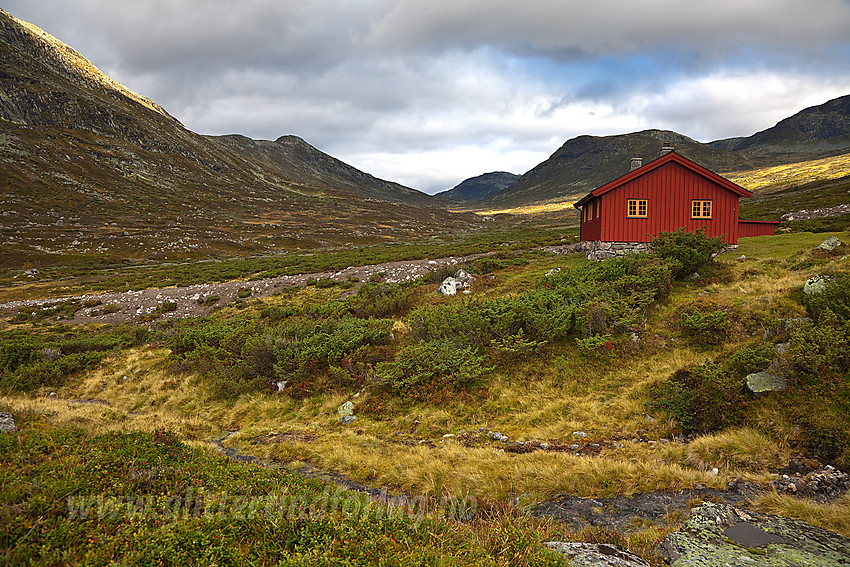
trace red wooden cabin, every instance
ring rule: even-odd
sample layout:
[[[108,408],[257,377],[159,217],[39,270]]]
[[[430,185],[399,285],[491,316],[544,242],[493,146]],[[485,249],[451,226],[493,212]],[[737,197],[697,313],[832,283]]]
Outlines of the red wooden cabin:
[[[752,197],[751,192],[672,151],[641,167],[639,158],[633,159],[633,171],[596,189],[574,204],[581,212],[581,240],[585,242],[647,243],[660,232],[670,232],[680,228],[690,231],[704,230],[708,237],[722,236],[728,244],[736,244],[739,236],[773,233],[773,229],[778,222],[768,221],[748,226],[743,235],[739,229],[738,208],[739,199]],[[739,221],[744,224],[754,221]]]

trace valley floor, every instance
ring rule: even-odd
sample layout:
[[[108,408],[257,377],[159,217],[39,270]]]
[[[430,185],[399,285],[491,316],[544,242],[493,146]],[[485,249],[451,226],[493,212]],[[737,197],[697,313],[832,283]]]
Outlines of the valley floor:
[[[671,296],[644,310],[636,336],[594,346],[573,339],[534,346],[523,356],[498,350],[484,381],[468,389],[436,389],[411,399],[387,394],[370,382],[294,395],[291,383],[278,393],[267,387],[222,398],[216,359],[191,362],[176,357],[173,337],[219,331],[215,325],[271,325],[275,312],[316,321],[358,297],[352,279],[364,282],[383,271],[383,282],[407,282],[411,300],[421,310],[461,309],[482,302],[518,297],[547,278],[589,265],[579,254],[517,253],[478,275],[470,296],[445,297],[435,294],[436,285],[411,282],[431,269],[473,264],[478,256],[388,264],[261,282],[233,282],[214,288],[145,290],[151,306],[171,301],[199,306],[186,314],[209,315],[199,327],[162,326],[158,339],[116,349],[89,370],[73,374],[60,383],[17,392],[8,390],[0,399],[0,407],[22,417],[22,430],[80,427],[90,435],[162,431],[205,453],[223,448],[275,464],[270,471],[317,470],[333,473],[326,478],[413,497],[465,499],[488,511],[490,527],[508,522],[539,543],[544,537],[588,538],[580,523],[615,529],[606,536],[652,559],[652,546],[684,520],[688,508],[698,501],[725,499],[803,519],[850,536],[850,496],[819,503],[774,494],[770,486],[784,467],[803,450],[794,440],[793,425],[769,399],[753,404],[744,422],[699,435],[686,433],[670,413],[651,403],[664,383],[681,370],[736,356],[740,349],[762,341],[771,322],[807,316],[799,298],[804,281],[819,273],[847,274],[848,257],[811,252],[826,236],[803,233],[742,240],[740,250],[720,257],[721,268],[691,282],[673,284]],[[730,324],[722,341],[696,342],[681,330],[682,313],[695,304],[723,311]],[[66,319],[67,326],[49,325],[49,318],[17,323],[7,310],[6,343],[17,332],[48,336],[77,328],[101,332],[104,326],[76,326],[90,319]],[[659,513],[605,514],[607,508],[623,508],[622,498],[659,492],[688,494],[667,505],[645,504]],[[386,347],[404,351],[424,310],[391,317],[393,339]],[[239,303],[212,311],[201,299],[211,295]],[[350,400],[357,420],[343,426],[337,410]],[[558,516],[558,508],[571,510],[565,523],[533,518],[533,513]],[[148,313],[147,325],[153,329],[172,312]],[[132,292],[104,300],[96,308],[139,296]],[[308,279],[334,281],[326,285],[304,285]],[[119,308],[115,321],[129,320]],[[730,481],[743,490],[727,492]],[[248,356],[238,344],[234,356]],[[218,334],[221,349],[230,339]],[[850,233],[836,234],[847,243]],[[178,481],[170,490],[186,488]],[[342,372],[331,366],[329,376]],[[225,373],[220,380],[237,380]],[[528,344],[529,336],[514,344]]]

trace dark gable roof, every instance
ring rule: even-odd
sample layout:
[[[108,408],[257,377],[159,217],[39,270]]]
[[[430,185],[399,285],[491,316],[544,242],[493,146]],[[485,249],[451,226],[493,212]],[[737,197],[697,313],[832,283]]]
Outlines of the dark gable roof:
[[[619,187],[632,180],[671,162],[675,162],[692,171],[737,194],[742,197],[748,198],[752,196],[751,192],[715,173],[685,158],[674,151],[671,151],[663,156],[606,184],[592,191],[575,203],[574,207],[579,208],[595,197],[600,196]]]

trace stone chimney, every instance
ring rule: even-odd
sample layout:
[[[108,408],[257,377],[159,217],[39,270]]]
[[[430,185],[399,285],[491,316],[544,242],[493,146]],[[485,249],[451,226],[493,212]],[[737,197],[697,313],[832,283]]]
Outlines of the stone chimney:
[[[660,152],[660,157],[665,155],[673,151],[674,151],[674,147],[670,144],[664,144],[661,149]]]
[[[636,156],[631,158],[630,171],[634,171],[642,166],[642,157]]]

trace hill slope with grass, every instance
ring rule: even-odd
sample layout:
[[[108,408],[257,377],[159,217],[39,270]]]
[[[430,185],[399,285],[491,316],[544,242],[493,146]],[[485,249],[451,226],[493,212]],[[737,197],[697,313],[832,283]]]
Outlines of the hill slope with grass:
[[[49,265],[60,255],[73,254],[107,261],[244,255],[350,243],[362,244],[433,234],[445,229],[468,229],[475,223],[473,217],[446,213],[433,198],[412,189],[372,177],[325,154],[295,136],[283,137],[275,141],[256,141],[237,136],[209,137],[192,133],[152,101],[131,92],[102,73],[76,51],[37,28],[0,11],[0,174],[3,247],[0,256],[5,266]]]
[[[468,557],[490,554],[488,561],[536,564],[544,537],[618,542],[659,564],[653,545],[683,521],[688,507],[618,523],[622,532],[609,532],[605,509],[590,515],[590,527],[530,517],[537,504],[583,497],[602,499],[637,494],[661,497],[671,491],[696,491],[694,498],[737,498],[738,505],[798,518],[850,535],[850,497],[824,491],[803,477],[828,465],[850,468],[850,311],[850,267],[845,244],[830,252],[816,248],[829,235],[801,232],[740,240],[740,249],[711,258],[720,243],[694,234],[670,233],[654,243],[654,253],[599,262],[522,247],[473,260],[463,267],[475,276],[469,295],[443,296],[435,291],[448,269],[399,284],[346,281],[290,287],[270,296],[234,300],[202,318],[173,319],[166,308],[136,326],[73,326],[57,322],[62,306],[43,317],[7,317],[0,332],[0,408],[19,417],[22,443],[5,436],[4,469],[32,481],[26,491],[3,490],[0,504],[17,511],[10,542],[28,533],[38,563],[56,562],[57,553],[96,553],[66,519],[64,494],[158,496],[158,510],[175,494],[184,499],[186,475],[207,490],[255,498],[282,491],[312,498],[324,490],[285,470],[252,473],[262,489],[238,488],[248,473],[239,465],[226,465],[199,448],[217,446],[295,470],[332,472],[324,477],[429,500],[474,498],[481,516],[472,522],[438,522],[406,544],[419,557],[459,553],[453,533],[474,538]],[[338,538],[352,517],[335,516],[317,524],[284,519],[251,524],[255,541],[279,541],[280,529],[296,547],[270,547],[268,560],[301,551],[353,554]],[[178,552],[159,548],[171,536],[150,518],[142,523],[107,522],[102,542],[120,558],[136,557],[121,533],[142,533],[163,558]],[[246,537],[242,524],[215,517],[210,524],[181,517],[175,537],[205,538],[224,530],[226,542]],[[749,374],[769,370],[785,376],[786,389],[755,397],[744,388]],[[359,546],[397,536],[412,525],[371,523]],[[800,481],[801,498],[771,492],[784,473]],[[81,455],[110,472],[62,476],[57,467],[73,472]],[[819,295],[803,294],[803,284],[814,275],[828,275]],[[334,545],[316,547],[307,537],[320,527]],[[351,401],[356,421],[344,426],[337,410]],[[480,537],[497,528],[498,550]],[[750,505],[729,483],[749,489]],[[847,243],[850,232],[832,234]],[[126,515],[127,499],[115,502]]]

